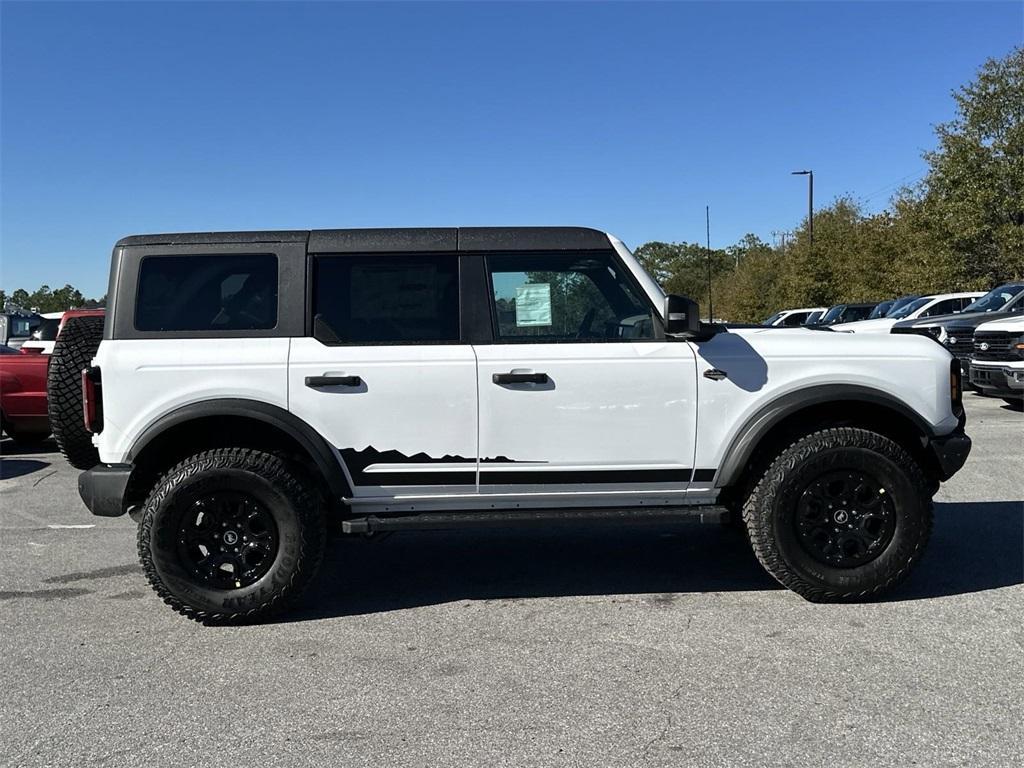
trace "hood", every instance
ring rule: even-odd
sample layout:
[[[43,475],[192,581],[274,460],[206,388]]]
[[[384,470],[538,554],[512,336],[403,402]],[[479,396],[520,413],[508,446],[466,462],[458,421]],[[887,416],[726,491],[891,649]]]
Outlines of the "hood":
[[[964,326],[974,328],[984,323],[1004,318],[1017,317],[1024,317],[1021,313],[1005,312],[971,312],[936,316],[911,320],[900,321],[894,324],[893,330],[908,328],[923,328],[936,326],[943,327],[956,326],[960,327]]]
[[[836,331],[867,332],[887,332],[897,321],[891,318],[877,318],[837,324],[828,327]]]
[[[988,321],[979,326],[976,330],[988,332],[1015,332],[1024,333],[1024,314],[1015,312],[1012,316]]]

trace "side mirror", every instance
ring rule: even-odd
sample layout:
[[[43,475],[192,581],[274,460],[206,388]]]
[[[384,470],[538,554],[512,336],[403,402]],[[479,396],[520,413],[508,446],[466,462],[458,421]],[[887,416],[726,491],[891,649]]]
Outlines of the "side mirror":
[[[693,300],[683,296],[671,294],[666,296],[665,305],[666,334],[688,337],[700,335],[699,305]]]

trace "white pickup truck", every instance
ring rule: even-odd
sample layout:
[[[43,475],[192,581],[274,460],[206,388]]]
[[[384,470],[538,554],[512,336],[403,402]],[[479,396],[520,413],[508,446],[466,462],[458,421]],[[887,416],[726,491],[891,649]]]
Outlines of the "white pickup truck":
[[[1001,397],[1010,405],[1018,410],[1024,407],[1024,316],[1018,315],[980,324],[975,330],[969,375],[971,383],[986,395]]]
[[[80,403],[86,425],[57,435],[67,457],[81,469],[80,494],[95,515],[130,514],[139,520],[139,552],[149,580],[166,603],[187,616],[208,621],[257,619],[288,604],[313,577],[332,520],[348,535],[419,528],[578,522],[664,521],[684,516],[720,520],[729,515],[745,530],[760,562],[778,581],[812,601],[866,599],[900,582],[920,556],[932,526],[931,496],[964,462],[970,448],[960,396],[960,370],[948,352],[927,337],[871,337],[799,328],[731,328],[700,323],[695,302],[663,292],[618,239],[596,230],[568,227],[350,230],[150,235],[125,238],[114,247],[106,319],[74,320],[58,340],[50,373],[53,388],[84,370]]]

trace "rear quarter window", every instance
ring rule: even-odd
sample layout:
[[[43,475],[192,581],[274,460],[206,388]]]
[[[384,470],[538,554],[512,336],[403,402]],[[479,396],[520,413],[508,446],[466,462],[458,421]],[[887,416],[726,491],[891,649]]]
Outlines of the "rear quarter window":
[[[141,331],[232,331],[273,329],[277,326],[278,304],[278,258],[271,254],[219,254],[214,255],[164,256],[145,256],[140,263],[135,315],[135,329]]]

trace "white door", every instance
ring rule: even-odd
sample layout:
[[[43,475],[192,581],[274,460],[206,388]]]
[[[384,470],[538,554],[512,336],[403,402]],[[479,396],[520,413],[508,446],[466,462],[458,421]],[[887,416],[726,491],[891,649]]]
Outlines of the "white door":
[[[656,338],[659,332],[648,301],[613,254],[549,254],[495,255],[487,257],[496,342],[476,345],[480,411],[480,494],[504,501],[501,505],[683,503],[693,469],[696,416],[696,365],[690,344]]]
[[[415,499],[476,493],[477,452],[476,365],[472,346],[459,343],[458,264],[455,255],[372,255],[314,256],[311,308],[313,336],[292,340],[289,358],[289,407],[337,449],[349,475],[354,503],[370,509],[416,508]],[[404,507],[391,504],[396,499],[404,500]]]

